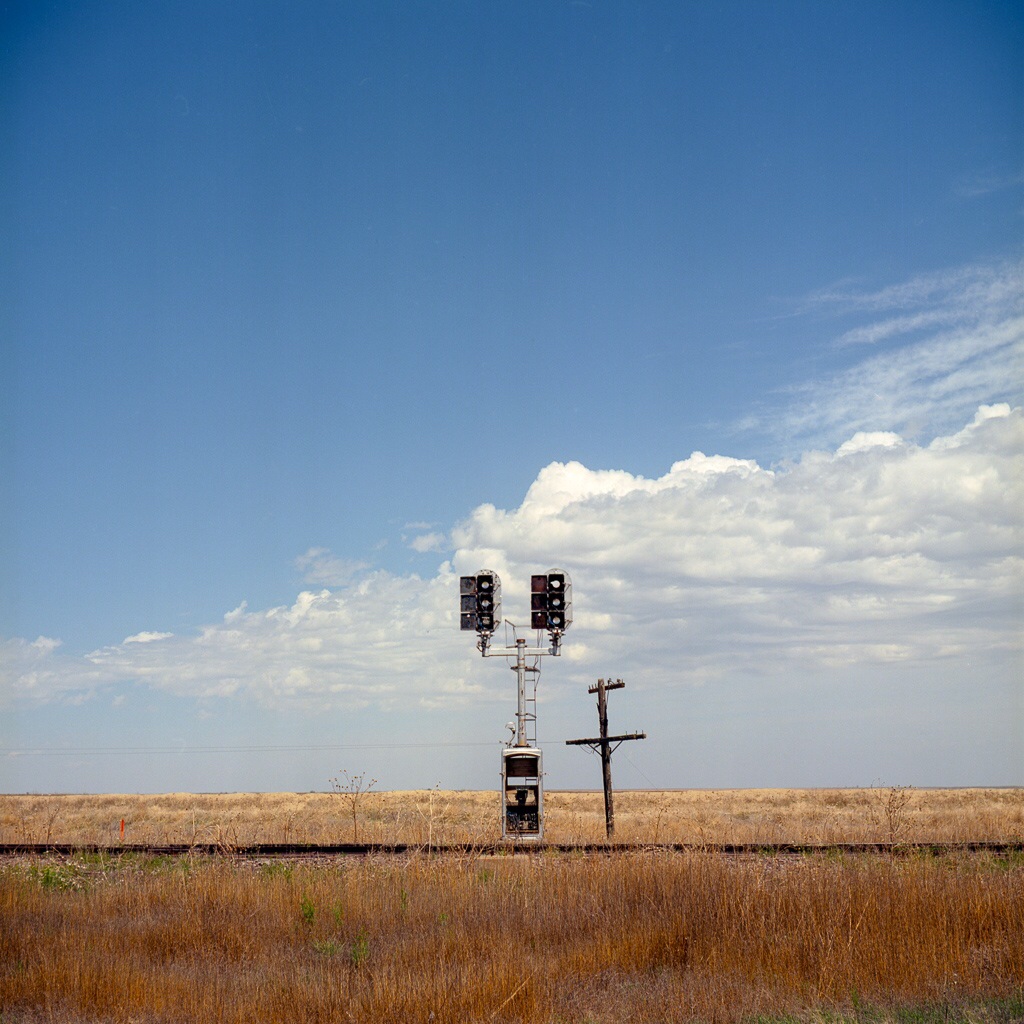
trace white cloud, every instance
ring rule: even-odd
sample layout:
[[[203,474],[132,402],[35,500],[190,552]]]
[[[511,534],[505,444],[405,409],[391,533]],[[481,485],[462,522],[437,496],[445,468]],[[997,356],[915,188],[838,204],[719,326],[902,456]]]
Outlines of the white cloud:
[[[62,644],[59,639],[40,636],[35,641],[13,638],[0,643],[0,707],[20,703],[28,703],[93,694],[106,680],[85,660],[59,653]]]
[[[856,452],[863,451],[876,447],[893,447],[902,443],[902,439],[897,434],[887,431],[877,431],[873,432],[858,432],[849,440],[840,445],[837,451],[837,458]]]
[[[443,533],[435,532],[425,534],[413,537],[408,542],[408,546],[417,553],[442,552],[446,549],[447,543],[447,538]]]
[[[333,556],[327,548],[314,547],[309,549],[301,556],[295,559],[295,565],[302,574],[302,582],[312,585],[331,586],[340,586],[349,583],[356,575],[372,567],[366,562],[340,559]]]
[[[68,699],[71,693],[119,682],[137,682],[175,694],[202,697],[241,695],[270,706],[288,702],[317,707],[340,706],[352,708],[373,704],[386,708],[415,703],[428,707],[450,695],[487,695],[467,668],[473,651],[458,635],[451,601],[457,581],[444,565],[432,580],[374,572],[335,591],[302,591],[291,605],[250,612],[244,603],[195,635],[141,634],[77,658],[58,653],[59,640],[12,641],[5,645],[3,661],[7,699],[28,700]]]
[[[713,473],[691,473],[687,460],[656,481],[637,480],[619,493],[601,485],[608,479],[577,466],[548,466],[534,486],[559,495],[548,518],[538,519],[529,501],[507,514],[484,506],[455,532],[461,549],[455,563],[468,570],[502,550],[513,578],[524,578],[526,569],[509,556],[520,551],[536,564],[557,559],[574,567],[575,591],[590,648],[610,659],[623,653],[664,677],[683,676],[696,659],[723,672],[763,665],[769,653],[782,665],[939,656],[952,623],[962,643],[989,646],[1016,642],[1007,627],[1010,609],[1022,586],[1020,508],[1024,507],[1023,432],[1020,410],[999,416],[979,418],[966,430],[922,448],[887,437],[885,443],[844,445],[836,455],[813,453],[787,471],[772,473],[745,463],[723,462]],[[670,666],[660,661],[667,646],[680,652]],[[603,625],[585,617],[589,607],[601,610]]]
[[[1004,315],[1007,310],[1019,310],[1023,300],[1020,288],[1024,265],[1019,261],[1008,261],[998,264],[974,264],[948,270],[921,274],[905,282],[873,290],[865,290],[849,283],[820,290],[808,296],[803,308],[831,313],[858,311],[875,313],[895,311],[902,316],[915,311],[927,316],[930,323],[954,322],[983,319]]]
[[[821,291],[808,299],[801,312],[834,317],[868,317],[867,321],[842,333],[835,343],[840,348],[868,343],[880,351],[829,376],[797,384],[786,393],[784,408],[765,411],[742,424],[743,430],[760,429],[800,448],[832,446],[859,431],[895,431],[917,440],[951,431],[970,417],[978,406],[1001,401],[1019,405],[1024,398],[1024,261],[988,266],[972,266],[942,273],[923,275],[899,285],[871,291],[845,286]]]
[[[973,198],[1009,189],[1017,188],[1024,185],[1024,173],[994,173],[978,175],[965,181],[956,191],[961,195],[969,198]]]
[[[200,696],[244,696],[268,705],[430,707],[508,698],[502,678],[479,670],[471,638],[459,632],[456,619],[456,575],[489,565],[502,574],[505,616],[525,622],[530,572],[560,564],[573,575],[576,615],[561,676],[583,683],[612,663],[639,676],[651,687],[784,674],[822,680],[851,666],[957,661],[967,667],[976,655],[1019,650],[1019,608],[1024,579],[1021,509],[1024,505],[1024,414],[1003,404],[980,410],[966,427],[921,446],[891,433],[857,434],[832,452],[812,451],[786,469],[768,470],[751,461],[693,454],[656,479],[556,462],[542,469],[517,509],[504,510],[483,504],[453,530],[456,556],[428,579],[372,571],[337,588],[302,591],[291,605],[253,612],[243,604],[194,636],[142,633],[78,659],[61,653],[55,640],[15,641],[4,648],[8,692],[21,700],[65,699],[110,683],[133,681],[173,693]],[[330,553],[318,550],[312,556],[330,565]]]

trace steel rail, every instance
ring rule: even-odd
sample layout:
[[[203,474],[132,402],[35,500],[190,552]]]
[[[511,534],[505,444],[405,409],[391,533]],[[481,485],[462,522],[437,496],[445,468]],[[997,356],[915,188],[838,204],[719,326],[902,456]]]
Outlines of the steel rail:
[[[170,844],[0,843],[0,857],[31,856],[107,856],[115,858],[131,855],[232,857],[242,859],[308,858],[346,856],[404,856],[425,854],[447,856],[561,853],[607,854],[646,852],[684,853],[707,853],[731,856],[744,855],[854,855],[883,854],[890,855],[984,853],[1003,856],[1024,852],[1024,841],[912,842],[810,843],[655,843],[600,842],[588,843],[518,842],[507,840],[493,843],[350,843],[327,844],[271,843],[246,844],[216,843]]]

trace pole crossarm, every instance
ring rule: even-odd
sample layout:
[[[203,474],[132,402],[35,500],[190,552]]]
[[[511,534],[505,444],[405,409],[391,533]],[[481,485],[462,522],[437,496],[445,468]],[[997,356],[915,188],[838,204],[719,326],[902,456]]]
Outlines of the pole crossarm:
[[[493,648],[488,646],[483,653],[483,657],[515,657],[520,653],[519,649],[515,647]],[[523,647],[522,652],[523,656],[540,656],[558,654],[558,650],[551,648],[527,648]]]
[[[599,747],[604,742],[617,744],[627,740],[640,740],[648,738],[645,732],[635,733],[612,736],[571,740],[565,740],[566,745],[587,745]]]

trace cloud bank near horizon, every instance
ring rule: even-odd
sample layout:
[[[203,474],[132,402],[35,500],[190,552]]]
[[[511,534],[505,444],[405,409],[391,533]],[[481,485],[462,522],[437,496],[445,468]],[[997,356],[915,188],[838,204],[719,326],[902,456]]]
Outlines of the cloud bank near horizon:
[[[856,432],[832,451],[812,451],[785,468],[765,468],[752,461],[695,452],[657,479],[556,461],[542,469],[517,509],[481,505],[451,531],[451,555],[430,578],[369,570],[313,548],[299,559],[313,578],[336,584],[301,592],[291,605],[252,611],[244,604],[192,636],[149,629],[79,657],[63,652],[56,638],[10,639],[4,646],[6,703],[18,706],[51,701],[77,702],[107,696],[116,686],[137,685],[201,700],[235,696],[265,706],[422,708],[451,707],[507,698],[502,680],[477,670],[471,635],[459,633],[456,614],[457,575],[487,566],[502,574],[505,617],[526,622],[528,575],[557,564],[569,570],[574,580],[575,622],[565,644],[567,687],[622,666],[652,688],[781,675],[822,683],[852,667],[927,665],[956,669],[994,660],[1008,671],[1019,658],[1024,565],[1020,508],[1024,507],[1024,411],[1002,404],[981,407],[965,427],[922,446],[891,431]]]

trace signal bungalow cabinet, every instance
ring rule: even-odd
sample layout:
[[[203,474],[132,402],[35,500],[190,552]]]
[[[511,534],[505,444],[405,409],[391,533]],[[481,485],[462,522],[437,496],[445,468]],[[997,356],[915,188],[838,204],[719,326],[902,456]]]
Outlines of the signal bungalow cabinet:
[[[509,747],[502,751],[502,838],[541,840],[543,832],[543,818],[542,751],[534,747]]]

